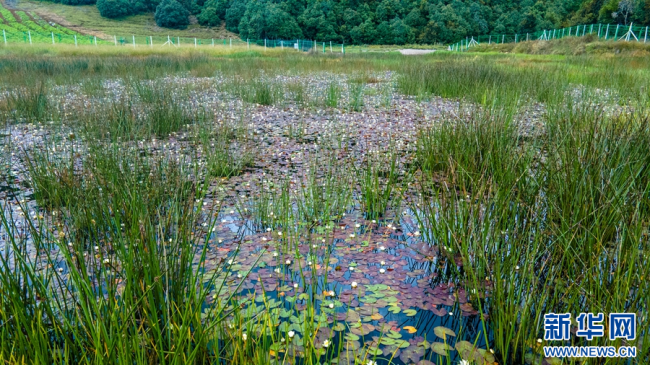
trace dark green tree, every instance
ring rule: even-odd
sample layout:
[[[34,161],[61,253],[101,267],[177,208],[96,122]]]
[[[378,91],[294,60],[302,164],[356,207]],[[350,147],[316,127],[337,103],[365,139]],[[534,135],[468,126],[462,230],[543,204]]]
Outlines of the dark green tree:
[[[375,44],[377,37],[377,33],[374,24],[369,17],[365,22],[354,28],[350,31],[350,35],[354,44]]]
[[[234,0],[226,11],[225,19],[226,25],[226,29],[232,32],[239,33],[239,24],[245,13],[247,8],[248,0]]]
[[[176,29],[185,28],[189,23],[189,11],[176,0],[164,0],[156,7],[155,18],[156,24],[161,27],[168,28],[178,28]]]
[[[225,20],[227,8],[228,8],[228,0],[207,0],[203,8],[197,17],[199,24],[207,26],[217,26],[221,24],[223,20]]]
[[[113,19],[116,18],[120,18],[132,14],[132,7],[131,3],[127,0],[97,0],[97,8],[101,16],[104,17]]]
[[[242,39],[295,39],[304,37],[296,20],[286,12],[277,4],[262,0],[250,1],[247,5],[246,10],[239,24],[238,28]]]

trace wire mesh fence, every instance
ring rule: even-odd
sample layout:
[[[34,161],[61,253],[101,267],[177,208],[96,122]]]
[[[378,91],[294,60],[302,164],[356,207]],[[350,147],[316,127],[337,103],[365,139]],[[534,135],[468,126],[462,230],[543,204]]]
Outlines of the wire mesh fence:
[[[538,32],[503,35],[485,35],[468,37],[458,42],[448,46],[448,50],[453,51],[465,51],[474,46],[481,44],[492,44],[515,43],[526,41],[559,39],[567,37],[580,37],[588,35],[594,35],[600,39],[607,40],[617,40],[632,41],[646,43],[649,41],[649,26],[641,26],[614,24],[590,24],[588,25],[579,25],[566,28],[537,31]]]
[[[316,53],[339,53],[343,54],[346,52],[344,44],[332,42],[321,42],[313,40],[303,40],[299,39],[291,40],[259,39],[221,38],[197,38],[173,36],[152,36],[132,35],[128,36],[116,35],[106,38],[99,38],[95,36],[57,33],[53,32],[47,33],[31,31],[11,31],[2,29],[2,40],[6,46],[13,44],[49,44],[53,45],[64,44],[79,46],[87,45],[102,46],[158,47],[163,46],[173,46],[208,47],[247,48],[282,49]]]

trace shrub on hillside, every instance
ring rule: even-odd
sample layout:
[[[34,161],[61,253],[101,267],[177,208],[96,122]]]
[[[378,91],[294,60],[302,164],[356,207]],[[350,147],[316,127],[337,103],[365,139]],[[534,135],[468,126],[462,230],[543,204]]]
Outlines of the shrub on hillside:
[[[97,0],[97,7],[101,16],[108,18],[119,18],[131,14],[132,9],[129,0]]]
[[[206,26],[219,26],[224,19],[225,19],[226,11],[229,5],[227,0],[209,0],[206,1],[203,9],[197,17],[199,24]]]
[[[164,0],[156,7],[155,18],[156,24],[161,27],[170,28],[185,28],[189,23],[189,11],[178,2],[175,0]]]

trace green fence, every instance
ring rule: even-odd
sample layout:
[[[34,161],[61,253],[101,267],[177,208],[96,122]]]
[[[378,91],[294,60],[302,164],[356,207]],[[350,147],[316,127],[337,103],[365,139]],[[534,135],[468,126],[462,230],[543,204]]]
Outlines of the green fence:
[[[646,43],[649,41],[649,26],[640,26],[613,24],[591,24],[589,25],[579,25],[566,28],[546,30],[530,33],[503,35],[485,35],[469,37],[449,46],[447,50],[454,51],[465,51],[473,46],[481,44],[492,44],[515,43],[534,40],[544,40],[559,39],[567,37],[579,37],[589,35],[596,35],[599,39],[608,40],[617,40],[632,41]]]
[[[170,46],[211,47],[225,47],[230,48],[237,47],[250,49],[251,47],[268,49],[270,48],[319,53],[345,53],[345,44],[296,39],[292,40],[248,39],[230,38],[220,39],[214,38],[210,39],[172,36],[146,36],[132,35],[128,36],[118,35],[102,39],[94,36],[64,34],[51,32],[47,33],[28,31],[11,31],[2,29],[2,42],[7,46],[13,44],[50,44],[56,46],[57,44],[107,46],[154,47]]]

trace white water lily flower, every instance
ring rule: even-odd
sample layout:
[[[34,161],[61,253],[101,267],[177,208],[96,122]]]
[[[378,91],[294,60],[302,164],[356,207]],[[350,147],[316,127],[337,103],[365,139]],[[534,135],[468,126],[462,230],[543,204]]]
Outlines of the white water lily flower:
[[[383,268],[378,271],[383,274],[384,272],[385,274],[385,268],[384,270]]]
[[[361,225],[357,223],[356,225],[355,223],[355,227],[357,228],[360,228]]]
[[[333,309],[334,307],[334,303],[330,303],[329,306],[330,309]]]
[[[287,260],[284,262],[288,265],[291,264],[291,260]]]
[[[325,348],[329,347],[330,343],[330,341],[326,339],[323,343],[322,346]]]
[[[277,252],[273,252],[273,257],[277,257],[278,255],[278,253]]]
[[[334,296],[335,295],[334,291],[329,291],[328,295],[329,293],[329,296]]]
[[[356,282],[352,282],[351,285],[352,288],[356,288],[358,285],[358,283]]]
[[[369,360],[367,364],[368,365],[378,365],[376,361]]]
[[[543,342],[542,339],[537,339],[537,342],[541,344]]]
[[[459,365],[470,365],[470,362],[466,360],[462,359],[459,363]]]
[[[385,265],[385,261],[381,261],[380,263],[381,265]]]
[[[380,246],[379,249],[381,251],[385,250],[385,247],[384,246]]]
[[[242,334],[242,338],[245,342],[247,339],[247,334],[245,333]]]
[[[287,333],[289,338],[293,338],[295,336],[295,332],[294,331],[290,331]]]
[[[298,283],[294,283],[293,286],[296,290],[299,286]]]

